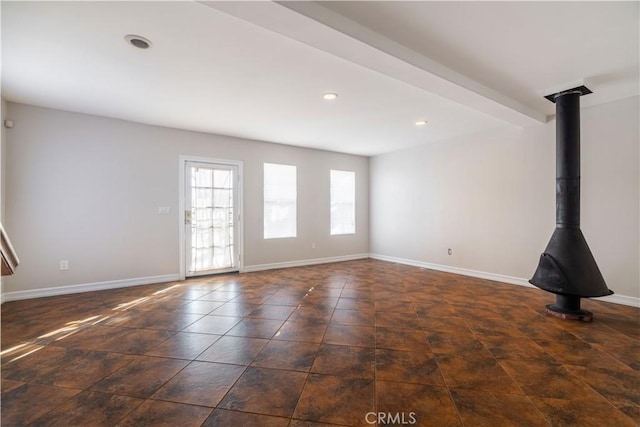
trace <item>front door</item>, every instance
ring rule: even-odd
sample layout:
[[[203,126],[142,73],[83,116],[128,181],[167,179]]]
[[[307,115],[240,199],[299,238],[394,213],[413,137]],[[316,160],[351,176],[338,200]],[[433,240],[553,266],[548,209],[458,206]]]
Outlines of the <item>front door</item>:
[[[187,277],[209,274],[238,271],[238,224],[239,220],[238,209],[238,166],[226,164],[191,162],[187,161],[185,165],[185,262]]]

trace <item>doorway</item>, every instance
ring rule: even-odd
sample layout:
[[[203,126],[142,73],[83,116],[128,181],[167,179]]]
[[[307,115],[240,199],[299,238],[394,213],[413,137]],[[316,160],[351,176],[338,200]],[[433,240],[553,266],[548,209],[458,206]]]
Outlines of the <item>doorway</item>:
[[[221,160],[181,157],[182,181],[181,190],[181,243],[181,278],[240,271],[241,263],[241,163]]]

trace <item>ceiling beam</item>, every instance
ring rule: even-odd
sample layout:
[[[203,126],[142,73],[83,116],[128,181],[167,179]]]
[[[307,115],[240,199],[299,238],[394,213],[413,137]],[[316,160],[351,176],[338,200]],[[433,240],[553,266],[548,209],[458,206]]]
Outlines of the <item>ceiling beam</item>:
[[[522,127],[543,123],[547,120],[546,115],[477,82],[439,63],[314,2],[287,1],[283,2],[215,2],[201,1],[201,3],[246,21],[385,75],[504,121]]]

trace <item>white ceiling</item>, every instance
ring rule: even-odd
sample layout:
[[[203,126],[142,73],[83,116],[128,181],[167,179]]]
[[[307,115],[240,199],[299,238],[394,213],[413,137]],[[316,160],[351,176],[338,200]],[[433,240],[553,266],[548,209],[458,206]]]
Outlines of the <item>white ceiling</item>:
[[[554,87],[587,78],[594,93],[584,98],[583,105],[592,105],[638,94],[638,2],[570,3],[335,2],[327,3],[213,2],[2,2],[2,95],[6,100],[171,127],[365,155],[373,155],[506,125],[537,126],[553,113],[553,105],[540,97]],[[142,51],[127,45],[122,37],[133,32],[153,41],[152,49]],[[321,95],[329,90],[341,94],[336,102],[324,102]],[[415,127],[415,120],[428,119],[427,126]]]

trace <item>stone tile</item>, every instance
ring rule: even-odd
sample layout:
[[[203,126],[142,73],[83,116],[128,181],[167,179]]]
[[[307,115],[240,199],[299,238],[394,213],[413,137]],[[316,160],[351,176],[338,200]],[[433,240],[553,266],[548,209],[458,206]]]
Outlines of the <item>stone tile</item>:
[[[154,393],[151,399],[162,400],[201,406],[215,407],[245,370],[243,366],[195,361],[191,363]]]
[[[378,292],[376,295],[376,299],[374,307],[376,313],[394,313],[415,314],[415,309],[413,305],[407,297],[402,300],[390,299],[386,299],[383,293]],[[397,297],[397,294],[394,294],[394,297]],[[382,299],[378,298],[380,295]]]
[[[219,408],[247,412],[285,417],[291,417],[294,411],[307,376],[307,373],[250,367],[243,374],[219,405]]]
[[[218,335],[180,332],[158,345],[144,355],[182,359],[192,360],[218,340],[222,336]]]
[[[238,336],[260,338],[270,339],[279,329],[282,326],[283,322],[279,320],[261,319],[248,318],[244,319],[226,333],[229,336]]]
[[[169,402],[150,400],[146,400],[116,426],[123,427],[155,426],[172,427],[178,426],[185,427],[198,427],[204,422],[212,411],[211,408],[202,407]]]
[[[300,295],[280,294],[277,293],[270,297],[264,304],[271,305],[286,306],[297,307],[301,302],[304,296]]]
[[[601,344],[597,343],[592,346],[600,351],[604,352],[635,370],[640,372],[640,342],[629,340],[629,342],[624,342]]]
[[[278,320],[287,320],[287,319],[295,309],[294,307],[286,306],[281,306],[265,304],[261,305],[248,315],[248,317]]]
[[[409,425],[413,420],[415,425],[434,426],[461,426],[455,407],[446,388],[428,385],[400,383],[381,381],[376,381],[376,388],[377,412],[387,416],[382,419],[378,419],[380,425]]]
[[[622,365],[620,362],[595,346],[577,338],[565,341],[559,340],[537,340],[537,343],[557,361],[564,364],[578,365],[588,367],[599,367],[606,368],[617,364]]]
[[[348,346],[322,344],[311,369],[311,372],[316,373],[348,377],[363,378],[373,379],[375,376],[375,354],[373,348],[354,347]]]
[[[533,340],[528,338],[517,338],[506,336],[488,336],[483,335],[476,338],[482,342],[492,355],[498,359],[513,359],[517,360],[530,359],[538,359],[550,361],[555,361],[555,359]]]
[[[445,302],[431,303],[427,304],[422,302],[417,302],[413,304],[419,317],[424,319],[435,320],[444,317],[451,317],[455,316],[456,312],[453,306]]]
[[[197,357],[197,360],[203,361],[244,365],[249,365],[266,344],[268,340],[253,338],[224,336]]]
[[[345,427],[345,425],[335,424],[328,424],[309,421],[292,419],[290,425],[289,423],[289,427],[337,427],[335,426]]]
[[[273,339],[279,340],[296,341],[321,343],[322,341],[328,326],[328,324],[320,324],[312,322],[303,322],[287,320],[273,337]]]
[[[218,316],[212,315],[207,315],[189,326],[182,331],[186,332],[199,333],[204,333],[218,335],[222,335],[226,333],[241,321],[241,317]]]
[[[131,331],[131,329],[112,326],[106,326],[98,325],[82,329],[56,342],[56,346],[65,347],[83,348],[84,349],[110,351],[107,347],[108,343],[119,340],[121,336]],[[166,338],[172,334],[168,334]]]
[[[115,395],[98,392],[84,391],[73,398],[68,402],[39,418],[31,425],[36,426],[58,426],[62,427],[73,426],[113,426],[123,418],[131,411],[143,402],[144,400],[130,397]]]
[[[375,412],[375,405],[374,398],[375,390],[374,381],[370,379],[354,378],[317,374],[310,374],[304,387],[294,414],[293,418],[301,420],[353,426],[366,426],[365,416],[369,412]]]
[[[9,380],[3,380],[3,388],[1,398],[1,424],[4,426],[21,425],[25,425],[31,422],[69,400],[82,391],[77,389],[64,388],[32,383],[15,383],[10,387],[6,388],[4,383]]]
[[[583,401],[579,399],[563,399],[551,398],[531,397],[531,401],[553,426],[567,426],[572,425],[584,427],[598,427],[605,426],[628,427],[637,427],[637,423],[633,420],[625,415],[608,402],[604,402]]]
[[[379,327],[403,329],[407,329],[422,330],[422,324],[415,313],[409,312],[376,312],[375,319],[376,326]]]
[[[104,348],[98,348],[101,350],[118,353],[136,354],[140,355],[145,353],[168,338],[175,334],[175,332],[160,330],[136,329],[131,329],[121,335],[106,342]]]
[[[320,347],[317,343],[272,340],[262,350],[253,361],[252,366],[297,371],[308,372],[312,365]]]
[[[502,318],[485,316],[469,319],[466,321],[471,330],[476,334],[486,336],[496,336],[503,337],[507,336],[515,338],[525,338],[524,334],[517,329],[517,327],[513,326]]]
[[[468,356],[487,357],[494,357],[476,336],[472,335],[465,335],[457,333],[432,333],[428,335],[428,341],[431,349],[435,354],[450,355],[455,355],[464,357]]]
[[[215,290],[208,293],[198,298],[199,301],[209,301],[222,302],[226,302],[230,301],[238,296],[238,292],[229,292],[225,291]]]
[[[204,316],[200,314],[187,313],[178,311],[154,311],[132,310],[128,312],[132,317],[127,321],[120,325],[130,328],[137,328],[154,329],[172,331],[179,331],[192,324]]]
[[[349,299],[372,300],[373,298],[373,291],[368,291],[366,290],[345,288],[341,291],[340,297]]]
[[[403,311],[407,309],[406,303],[410,302],[411,298],[402,285],[389,285],[388,281],[386,285],[381,285],[377,284],[374,287],[374,297],[376,301],[386,301],[392,303],[402,303],[394,307],[390,305],[382,309],[387,311],[394,310],[396,311],[401,310]]]
[[[166,382],[186,366],[188,362],[183,360],[142,356],[137,356],[132,362],[93,385],[92,390],[118,394],[134,397],[146,398],[150,396]]]
[[[174,311],[178,312],[196,314],[206,315],[211,314],[212,311],[218,308],[224,304],[223,302],[213,301],[193,301],[181,306]]]
[[[350,346],[357,346],[374,348],[376,339],[375,334],[375,328],[372,327],[333,324],[330,324],[323,339],[323,343]]]
[[[188,282],[184,284],[177,284],[177,288],[170,289],[167,294],[169,295],[183,299],[191,300],[195,300],[208,294],[211,291],[196,288],[191,286]]]
[[[297,321],[303,321],[317,323],[328,323],[332,316],[333,312],[333,308],[317,307],[301,306],[296,308],[290,316],[288,320]]]
[[[452,388],[458,388],[480,390],[488,392],[497,392],[511,394],[523,394],[520,389],[498,363],[494,358],[476,357],[469,357],[439,356],[437,359],[440,370],[447,385]]]
[[[232,302],[228,302],[213,311],[212,315],[221,316],[243,317],[256,310],[259,306],[258,304],[244,303]]]
[[[452,333],[468,335],[473,333],[463,318],[451,316],[445,317],[422,317],[418,315],[423,329],[429,333],[440,332]]]
[[[366,311],[348,310],[344,310],[336,309],[334,312],[330,322],[343,325],[366,326],[375,326],[375,316],[374,312]]]
[[[637,413],[637,405],[640,405],[640,372],[629,369],[616,369],[613,366],[608,368],[574,366],[570,365],[566,365],[567,370],[578,377],[585,382],[592,388],[619,408],[627,413]]]
[[[500,364],[527,395],[531,396],[561,398],[570,398],[571,396],[580,395],[581,399],[595,401],[599,401],[603,399],[596,393],[583,381],[577,376],[572,374],[562,365],[552,361],[544,360],[529,360],[525,359],[517,360],[510,360],[501,360]]]
[[[376,379],[386,381],[426,384],[441,386],[445,385],[434,355],[430,353],[418,352],[401,351],[386,349],[376,349]]]
[[[338,301],[339,291],[338,295],[332,296],[333,292],[321,292],[317,289],[312,293],[310,293],[304,296],[300,302],[300,307],[320,308],[333,311]]]
[[[72,349],[47,346],[38,351],[13,362],[3,364],[3,376],[8,379],[27,382],[33,382],[64,387],[83,389],[88,387],[102,378],[130,362],[133,357],[120,354],[80,349]]]
[[[339,298],[336,309],[344,309],[362,311],[374,311],[375,307],[375,301],[373,300],[356,299],[348,298]]]
[[[213,412],[202,425],[202,427],[235,426],[285,427],[289,426],[289,419],[287,418],[255,414],[248,413],[244,412],[232,411],[221,409],[215,409]]]
[[[422,351],[429,352],[431,351],[430,346],[427,340],[427,336],[424,331],[416,330],[378,327],[380,328],[376,328],[376,348],[384,348],[397,350],[414,351]]]
[[[548,422],[526,396],[496,393],[472,390],[452,389],[451,394],[464,425],[492,427],[497,426],[526,427],[549,426]]]

